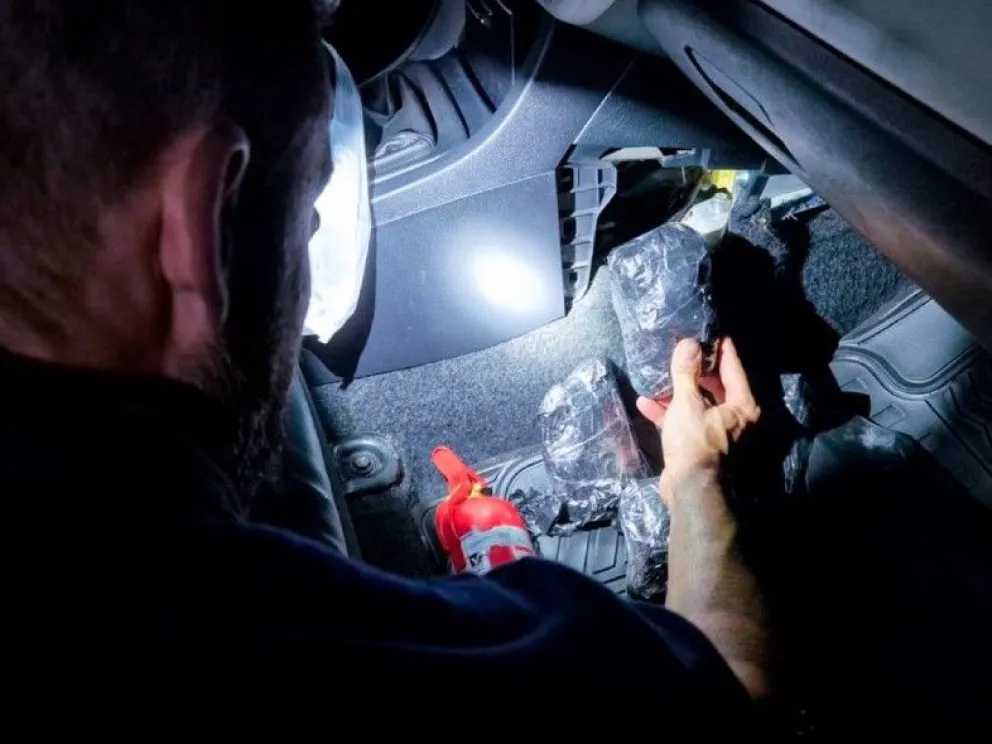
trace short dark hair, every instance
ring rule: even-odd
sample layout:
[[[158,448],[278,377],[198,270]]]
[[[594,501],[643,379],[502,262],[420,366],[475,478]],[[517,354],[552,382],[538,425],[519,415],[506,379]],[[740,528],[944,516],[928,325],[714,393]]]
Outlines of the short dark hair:
[[[319,31],[335,3],[315,0],[35,0],[0,0],[0,310],[26,312],[36,303],[70,291],[93,240],[99,207],[119,200],[171,138],[226,113],[249,133],[254,157],[276,158],[302,117],[318,113],[311,80],[305,79],[321,49]]]

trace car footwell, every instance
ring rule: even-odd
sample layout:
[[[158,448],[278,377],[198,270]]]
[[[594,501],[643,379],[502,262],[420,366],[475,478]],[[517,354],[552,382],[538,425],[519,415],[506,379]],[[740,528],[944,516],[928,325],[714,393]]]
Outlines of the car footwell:
[[[611,307],[605,271],[600,270],[586,295],[566,318],[505,344],[460,358],[354,381],[343,390],[338,382],[318,385],[313,394],[332,443],[368,433],[389,437],[403,458],[403,483],[387,492],[352,498],[351,507],[365,561],[407,575],[425,575],[432,567],[412,515],[413,505],[443,496],[443,483],[429,463],[430,452],[439,444],[451,445],[470,464],[539,444],[537,410],[546,392],[590,356],[609,359],[623,369],[624,359],[618,324]],[[764,335],[764,344],[789,345],[811,360],[829,360],[840,338],[875,311],[906,282],[897,271],[831,210],[807,221],[771,228],[765,213],[736,218],[724,249],[724,263],[714,267],[714,283],[725,285],[727,325],[732,332],[747,332],[749,325],[767,330],[770,322],[778,332]]]
[[[782,395],[781,373],[822,374],[858,411],[809,440],[803,490],[789,494],[763,486],[768,471],[736,472],[735,508],[742,508],[742,549],[756,570],[774,618],[782,678],[791,680],[776,708],[785,731],[812,740],[838,740],[866,730],[904,733],[915,741],[946,737],[949,721],[972,733],[982,715],[992,651],[985,640],[992,615],[992,495],[992,358],[967,332],[866,243],[831,210],[810,220],[769,227],[766,213],[738,216],[711,269],[714,297],[724,331],[734,336],[759,395]],[[470,356],[355,382],[343,390],[336,384],[320,384],[314,392],[326,428],[337,441],[369,432],[390,437],[402,454],[406,474],[399,486],[384,493],[352,498],[351,507],[365,561],[404,575],[428,575],[438,569],[414,519],[415,509],[443,495],[443,484],[428,462],[435,445],[449,444],[503,487],[523,472],[542,478],[536,411],[548,389],[588,357],[605,357],[623,368],[623,350],[603,271],[569,317],[516,340]],[[542,554],[587,573],[619,593],[625,587],[623,540],[614,526],[604,526],[562,538],[542,538]],[[774,429],[774,400],[765,409],[765,430]]]

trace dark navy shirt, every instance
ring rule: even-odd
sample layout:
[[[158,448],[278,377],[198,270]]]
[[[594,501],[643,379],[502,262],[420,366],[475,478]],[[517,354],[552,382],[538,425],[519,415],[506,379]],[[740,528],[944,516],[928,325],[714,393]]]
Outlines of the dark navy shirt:
[[[606,720],[647,723],[666,740],[704,740],[729,732],[739,735],[752,724],[748,697],[710,643],[688,622],[662,608],[626,603],[584,576],[552,563],[531,558],[482,578],[464,576],[426,581],[401,578],[344,558],[319,544],[281,530],[248,523],[214,452],[225,435],[212,404],[192,388],[159,380],[121,377],[56,368],[2,355],[0,369],[6,400],[0,415],[0,483],[3,487],[7,631],[24,663],[49,685],[69,671],[83,678],[68,699],[100,692],[96,709],[136,697],[164,721],[195,706],[216,716],[261,717],[269,724],[325,732],[345,721],[360,721],[360,731],[418,726],[397,711],[417,707],[450,720],[467,712],[486,721],[489,734],[498,720],[514,720],[517,734],[539,726],[583,729]]]

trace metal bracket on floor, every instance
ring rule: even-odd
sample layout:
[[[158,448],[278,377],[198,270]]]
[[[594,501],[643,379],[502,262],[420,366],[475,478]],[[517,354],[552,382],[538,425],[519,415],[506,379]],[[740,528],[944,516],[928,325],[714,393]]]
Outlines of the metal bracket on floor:
[[[371,434],[340,443],[333,449],[338,472],[346,494],[350,496],[380,492],[397,484],[402,478],[403,473],[402,460],[396,448],[386,439]]]

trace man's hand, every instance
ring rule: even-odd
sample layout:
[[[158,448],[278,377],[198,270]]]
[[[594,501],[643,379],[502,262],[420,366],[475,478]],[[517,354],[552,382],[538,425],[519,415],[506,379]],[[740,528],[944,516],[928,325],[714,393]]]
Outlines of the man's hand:
[[[642,414],[662,429],[662,443],[665,465],[661,491],[663,499],[668,506],[676,485],[692,473],[718,470],[721,457],[727,454],[731,443],[737,440],[748,425],[756,423],[760,414],[736,349],[728,337],[719,346],[718,376],[702,378],[703,353],[700,344],[693,340],[683,340],[676,348],[672,362],[673,395],[670,399],[657,401],[641,398],[637,404]]]
[[[720,460],[748,426],[758,420],[760,413],[736,350],[728,338],[721,343],[717,379],[702,378],[702,349],[696,341],[683,341],[677,346],[672,363],[673,397],[668,401],[639,400],[638,409],[661,428],[665,465],[661,486],[662,497],[672,514],[669,547],[669,579],[666,605],[695,624],[712,642],[752,697],[760,700],[768,695],[768,645],[764,604],[753,575],[738,553],[738,523],[727,505],[719,478]]]

